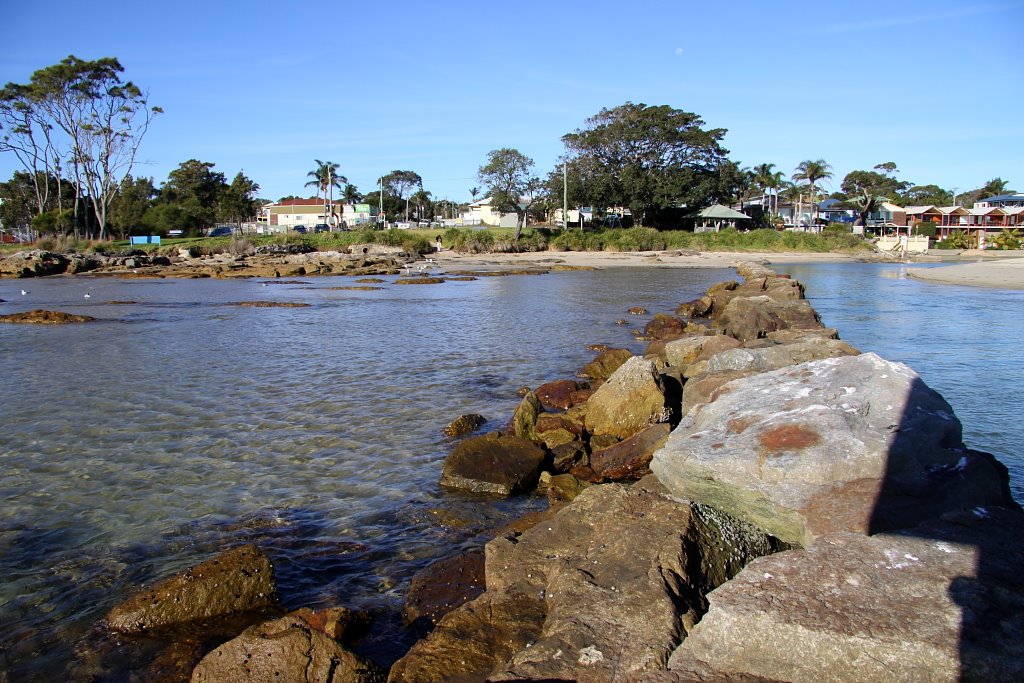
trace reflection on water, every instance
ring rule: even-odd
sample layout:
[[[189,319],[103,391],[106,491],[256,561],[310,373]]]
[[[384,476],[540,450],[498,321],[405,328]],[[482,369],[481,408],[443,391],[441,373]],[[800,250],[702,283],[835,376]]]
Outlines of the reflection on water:
[[[669,311],[730,271],[620,270],[496,278],[367,292],[330,290],[348,278],[311,278],[304,284],[263,286],[260,281],[47,279],[32,281],[24,298],[18,292],[24,282],[0,281],[0,313],[44,307],[101,318],[88,326],[0,326],[0,356],[3,360],[0,504],[4,511],[0,539],[0,666],[30,679],[50,676],[79,635],[132,587],[199,562],[229,545],[253,540],[272,554],[286,606],[342,604],[394,612],[401,606],[401,591],[417,568],[539,500],[487,503],[441,492],[436,483],[449,445],[440,428],[460,413],[481,412],[495,428],[510,417],[519,387],[570,376],[593,356],[584,345],[599,342],[640,349],[626,328],[614,324],[632,304]],[[397,626],[384,619],[368,649],[382,660],[393,655]],[[309,308],[243,308],[224,304],[257,299],[309,303]]]
[[[512,277],[370,291],[329,291],[347,278],[311,278],[304,284],[263,286],[260,281],[43,279],[31,282],[25,298],[18,293],[24,281],[0,281],[0,313],[39,307],[93,315],[102,321],[82,326],[0,326],[2,432],[0,494],[0,669],[10,669],[12,680],[53,678],[88,625],[135,586],[206,559],[231,544],[255,542],[272,554],[286,606],[342,604],[383,612],[366,651],[386,664],[403,638],[393,617],[408,579],[425,563],[463,544],[476,542],[481,531],[540,501],[529,498],[493,504],[440,491],[436,482],[449,445],[439,430],[459,413],[480,412],[496,427],[511,415],[518,387],[570,376],[593,356],[584,345],[602,343],[639,349],[628,328],[613,324],[633,304],[666,312],[734,273],[720,270],[618,269]],[[946,287],[905,279],[898,266],[852,265],[776,266],[802,280],[824,321],[857,347],[908,363],[949,400],[964,423],[967,445],[996,453],[1013,471],[1015,495],[1022,500],[1021,365],[1012,343],[1024,336],[1020,293]],[[309,303],[309,308],[240,308],[224,304],[255,299]]]

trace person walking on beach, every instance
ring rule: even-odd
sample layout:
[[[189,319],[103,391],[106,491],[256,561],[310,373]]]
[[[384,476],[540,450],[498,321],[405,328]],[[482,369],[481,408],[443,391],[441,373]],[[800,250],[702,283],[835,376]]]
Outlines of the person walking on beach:
[[[436,251],[441,253],[442,249],[442,237],[439,233],[436,237]]]

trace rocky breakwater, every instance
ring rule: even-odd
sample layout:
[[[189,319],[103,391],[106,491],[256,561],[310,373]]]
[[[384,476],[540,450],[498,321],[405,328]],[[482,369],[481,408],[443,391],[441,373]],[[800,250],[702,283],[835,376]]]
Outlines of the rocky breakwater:
[[[720,283],[670,316],[655,316],[642,334],[652,341],[641,358],[622,350],[606,350],[574,380],[560,380],[527,393],[505,431],[461,440],[445,465],[442,484],[505,496],[540,483],[553,503],[546,517],[531,527],[503,532],[485,546],[482,590],[447,614],[433,613],[436,627],[391,668],[390,681],[578,680],[601,681],[1021,680],[1024,668],[1017,654],[1024,640],[1024,556],[1019,547],[1024,515],[1010,497],[1006,469],[989,455],[966,448],[951,407],[909,368],[854,349],[822,325],[798,283],[754,264],[742,264],[743,282]]]

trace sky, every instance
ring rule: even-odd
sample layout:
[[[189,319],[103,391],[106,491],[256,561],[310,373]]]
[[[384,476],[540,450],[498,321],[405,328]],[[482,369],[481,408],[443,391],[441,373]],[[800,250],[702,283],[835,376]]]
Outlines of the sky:
[[[222,1],[164,3],[74,2],[6,2],[0,11],[0,82],[25,83],[33,72],[73,54],[82,59],[118,57],[128,78],[148,92],[151,103],[164,109],[143,140],[134,174],[163,183],[170,171],[189,158],[210,162],[230,180],[240,170],[261,186],[261,198],[316,194],[304,185],[316,159],[339,163],[341,173],[362,192],[373,191],[378,177],[396,169],[417,171],[434,198],[467,201],[489,151],[509,146],[532,158],[541,177],[556,168],[564,149],[560,137],[586,126],[587,118],[627,102],[669,106],[698,114],[708,127],[728,129],[723,144],[742,166],[771,163],[788,177],[803,159],[825,159],[834,173],[823,189],[837,191],[845,173],[895,161],[900,179],[964,192],[998,176],[1024,192],[1024,0],[870,0],[821,2],[529,0],[512,3],[395,0],[374,3]],[[0,153],[0,180],[20,169],[15,156]]]

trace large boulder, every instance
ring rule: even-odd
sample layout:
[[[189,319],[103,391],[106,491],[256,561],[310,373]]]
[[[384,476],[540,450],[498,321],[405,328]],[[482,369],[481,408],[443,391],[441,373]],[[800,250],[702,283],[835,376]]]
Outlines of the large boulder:
[[[543,407],[534,392],[529,391],[523,398],[510,419],[508,427],[508,433],[526,440],[537,440],[536,425],[538,417],[543,411]]]
[[[726,371],[712,374],[705,373],[698,374],[687,379],[683,387],[681,407],[681,414],[686,415],[696,406],[706,403],[717,397],[720,388],[735,380],[755,374],[751,371]]]
[[[597,475],[607,480],[638,479],[650,473],[648,466],[655,451],[665,443],[672,428],[666,423],[659,423],[646,428],[629,438],[606,448],[594,450],[590,457],[590,466]]]
[[[766,295],[745,297],[735,297],[728,302],[716,319],[718,326],[728,335],[743,341],[764,337],[771,332],[787,329],[816,330],[824,328],[818,315],[807,300],[778,300]]]
[[[668,342],[665,346],[665,355],[666,363],[670,366],[683,368],[718,353],[741,346],[741,342],[732,337],[724,335],[702,336],[687,337]]]
[[[607,349],[599,354],[578,373],[579,376],[589,379],[596,380],[604,380],[611,376],[620,366],[633,356],[631,352],[625,349]]]
[[[736,578],[709,594],[710,610],[673,655],[669,665],[684,680],[734,680],[742,675],[780,681],[1024,681],[1024,661],[1019,654],[1024,631],[1024,555],[1016,550],[1024,533],[1024,514],[991,507],[899,534],[860,535],[844,531],[822,537],[812,548],[781,553],[753,560]]]
[[[577,392],[582,388],[581,384],[574,380],[557,380],[540,385],[534,392],[543,407],[548,410],[566,410],[576,403]]]
[[[610,435],[623,440],[652,424],[669,421],[673,413],[666,401],[664,385],[653,362],[640,357],[631,357],[611,375],[595,392],[587,402],[586,422],[587,430],[596,435]]]
[[[993,504],[1012,504],[1005,469],[990,456],[964,448],[960,424],[946,400],[929,388],[910,368],[870,353],[810,362],[735,380],[716,389],[716,399],[688,413],[652,461],[651,470],[676,496],[712,505],[757,525],[786,542],[806,546],[823,534],[843,530],[870,533],[908,527],[950,510]]]
[[[41,250],[31,250],[0,256],[0,277],[12,277],[21,278],[40,277],[65,273],[69,264],[69,259],[62,254]]]
[[[233,614],[258,612],[270,609],[276,604],[276,589],[272,564],[265,554],[254,545],[246,545],[227,551],[216,557],[176,575],[169,577],[134,595],[110,610],[106,618],[111,629],[126,633],[134,633],[183,625]]]
[[[532,489],[536,483],[545,458],[545,451],[531,442],[515,436],[492,433],[467,438],[457,444],[445,461],[440,482],[442,486],[491,495],[508,496]]]
[[[658,313],[648,322],[643,331],[643,336],[647,339],[660,340],[675,339],[682,335],[686,326],[684,322],[677,317],[665,314]]]
[[[207,654],[194,669],[191,678],[192,683],[274,683],[286,681],[300,683],[383,683],[386,673],[371,662],[353,653],[333,639],[309,625],[306,621],[295,616],[287,616],[248,628],[240,635]]]
[[[855,355],[859,353],[855,348],[843,341],[828,339],[822,339],[815,341],[805,341],[789,344],[780,344],[757,348],[736,348],[718,353],[708,358],[703,371],[710,373],[741,371],[764,372],[819,359],[844,356]]]
[[[539,594],[510,591],[505,593],[486,593],[446,615],[426,638],[419,641],[389,669],[388,683],[457,683],[483,682],[491,670],[520,650],[529,647],[532,641],[540,635],[545,613],[544,598]]]
[[[503,534],[486,545],[486,593],[445,617],[429,637],[419,643],[392,669],[391,681],[576,680],[587,681],[642,680],[644,675],[666,667],[669,654],[705,607],[704,594],[736,574],[749,559],[778,549],[768,537],[713,510],[672,500],[657,482],[649,478],[629,487],[613,484],[587,488],[556,515],[520,534]]]

